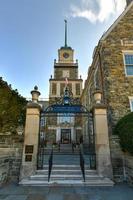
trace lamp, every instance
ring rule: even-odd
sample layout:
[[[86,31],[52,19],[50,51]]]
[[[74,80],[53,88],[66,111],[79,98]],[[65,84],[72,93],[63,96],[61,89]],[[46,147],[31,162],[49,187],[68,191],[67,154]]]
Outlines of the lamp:
[[[31,91],[32,99],[33,102],[37,103],[38,99],[39,95],[40,97],[40,92],[38,91],[38,87],[36,86],[35,85],[34,90]]]
[[[96,104],[100,104],[101,102],[102,97],[102,93],[101,90],[97,89],[96,90],[94,93],[94,99]]]

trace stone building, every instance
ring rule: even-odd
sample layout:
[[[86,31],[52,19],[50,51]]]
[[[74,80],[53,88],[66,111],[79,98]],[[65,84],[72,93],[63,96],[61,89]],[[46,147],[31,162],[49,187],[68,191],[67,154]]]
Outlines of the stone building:
[[[71,47],[67,45],[67,23],[65,20],[65,42],[64,46],[59,49],[58,52],[58,61],[54,60],[54,74],[49,80],[49,105],[51,105],[57,103],[64,94],[65,88],[67,87],[73,98],[79,99],[81,95],[82,91],[82,84],[83,80],[81,79],[81,75],[79,78],[78,69],[78,60],[74,61],[74,51]],[[81,128],[79,125],[77,128],[74,128],[75,120],[75,118],[66,114],[65,113],[62,117],[58,115],[59,116],[48,117],[47,120],[47,133],[45,137],[45,138],[48,142],[52,141],[53,142],[64,141],[68,142],[75,141],[77,136],[75,134],[79,135],[81,131],[80,132]]]
[[[93,96],[95,90],[100,90],[102,94],[102,102],[107,105],[108,117],[109,133],[112,134],[113,128],[118,120],[133,110],[133,1],[127,1],[127,5],[124,11],[119,17],[104,34],[103,34],[94,50],[93,55],[93,60],[91,66],[89,67],[88,74],[85,85],[82,95],[82,102],[90,111],[94,103]]]

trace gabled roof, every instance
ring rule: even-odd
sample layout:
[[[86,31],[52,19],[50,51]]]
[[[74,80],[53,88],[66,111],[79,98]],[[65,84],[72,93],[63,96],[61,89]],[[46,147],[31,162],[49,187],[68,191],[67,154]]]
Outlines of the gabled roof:
[[[105,40],[106,38],[117,25],[120,21],[126,14],[130,9],[133,5],[133,2],[131,2],[126,8],[123,12],[117,19],[109,28],[103,35],[100,40]]]

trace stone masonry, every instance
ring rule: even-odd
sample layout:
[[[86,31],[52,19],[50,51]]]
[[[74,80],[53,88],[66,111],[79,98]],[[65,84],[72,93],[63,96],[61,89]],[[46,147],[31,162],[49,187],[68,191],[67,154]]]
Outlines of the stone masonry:
[[[22,155],[23,141],[23,136],[15,135],[0,135],[0,185],[9,181],[13,181],[18,182],[20,172],[20,168],[22,159]]]
[[[124,53],[129,52],[133,55],[133,1],[125,10],[122,14],[112,26],[105,33],[100,39],[98,44],[94,50],[92,64],[89,69],[87,78],[83,92],[81,98],[83,104],[91,111],[93,107],[94,103],[93,93],[96,89],[100,89],[102,93],[102,102],[107,106],[108,118],[108,125],[109,131],[111,152],[114,178],[120,181],[125,179],[125,175],[129,182],[132,182],[132,175],[131,171],[133,171],[132,162],[133,156],[128,156],[126,157],[120,149],[119,140],[112,136],[114,127],[118,120],[131,111],[130,107],[129,98],[133,96],[133,76],[127,76],[125,71],[124,60]]]

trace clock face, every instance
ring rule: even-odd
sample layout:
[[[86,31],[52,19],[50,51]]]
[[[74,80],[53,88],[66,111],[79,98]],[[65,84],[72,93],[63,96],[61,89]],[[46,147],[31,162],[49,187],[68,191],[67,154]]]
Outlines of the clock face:
[[[69,56],[70,55],[66,52],[64,52],[63,55],[64,58],[68,58]]]

